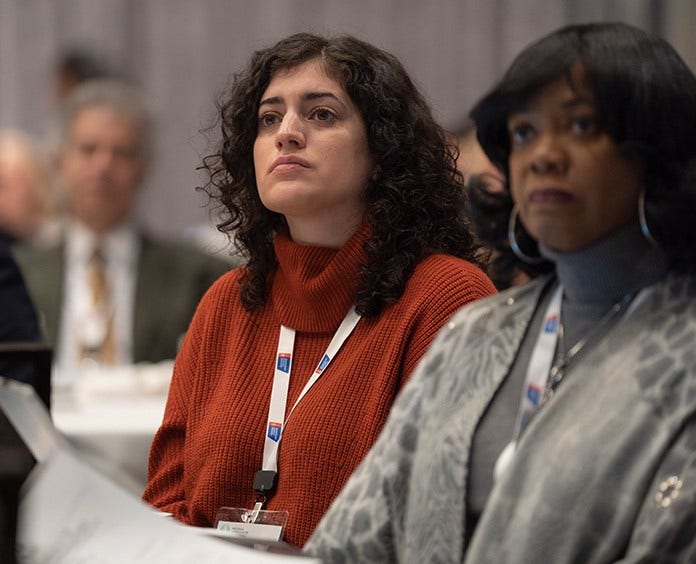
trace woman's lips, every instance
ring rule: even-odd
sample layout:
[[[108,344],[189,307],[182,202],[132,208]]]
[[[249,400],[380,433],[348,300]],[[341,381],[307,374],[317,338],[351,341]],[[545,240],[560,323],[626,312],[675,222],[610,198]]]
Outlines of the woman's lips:
[[[562,203],[567,202],[573,199],[573,195],[566,191],[554,188],[535,190],[529,195],[529,203]]]
[[[276,159],[269,168],[269,172],[273,172],[275,171],[279,172],[299,169],[300,168],[309,168],[309,162],[299,157],[291,156],[284,156]]]

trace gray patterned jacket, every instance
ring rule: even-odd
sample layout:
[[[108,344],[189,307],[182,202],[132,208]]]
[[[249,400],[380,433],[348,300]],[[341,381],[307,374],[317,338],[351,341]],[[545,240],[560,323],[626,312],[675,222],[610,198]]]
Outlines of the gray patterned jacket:
[[[493,490],[469,547],[464,546],[467,471],[472,435],[486,407],[508,372],[547,278],[467,306],[443,329],[393,408],[382,435],[329,510],[305,548],[328,562],[462,562],[480,563],[591,562],[696,562],[696,277],[670,278],[643,291],[637,302],[602,342],[575,360],[553,398],[526,429],[511,466]]]

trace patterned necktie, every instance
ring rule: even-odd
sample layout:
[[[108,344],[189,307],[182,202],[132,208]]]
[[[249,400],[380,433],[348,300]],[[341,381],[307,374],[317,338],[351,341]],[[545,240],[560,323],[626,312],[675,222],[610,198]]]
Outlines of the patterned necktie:
[[[95,336],[94,342],[87,344],[83,347],[83,357],[91,358],[104,365],[115,364],[115,346],[113,324],[113,309],[110,297],[109,284],[107,279],[104,254],[97,245],[91,256],[88,265],[88,279],[91,296],[91,304],[93,313],[99,320],[100,329]]]

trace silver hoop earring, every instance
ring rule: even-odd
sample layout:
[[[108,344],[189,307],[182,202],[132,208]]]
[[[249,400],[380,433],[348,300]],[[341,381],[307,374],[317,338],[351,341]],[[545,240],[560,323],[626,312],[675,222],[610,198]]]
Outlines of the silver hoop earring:
[[[644,237],[656,248],[660,248],[660,246],[652,234],[647,223],[646,217],[645,204],[645,190],[642,190],[639,195],[638,203],[639,221],[641,231]]]
[[[516,238],[515,231],[517,220],[517,215],[518,211],[516,206],[514,204],[510,214],[508,226],[508,237],[511,249],[517,258],[528,264],[539,264],[545,260],[541,257],[535,257],[524,253],[519,246]]]

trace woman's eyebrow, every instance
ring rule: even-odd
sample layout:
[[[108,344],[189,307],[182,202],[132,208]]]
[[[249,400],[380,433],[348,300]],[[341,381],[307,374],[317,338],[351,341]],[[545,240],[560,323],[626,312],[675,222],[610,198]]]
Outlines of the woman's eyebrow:
[[[566,101],[562,104],[562,107],[571,109],[580,106],[588,106],[595,107],[595,101],[589,98],[581,96],[577,96],[573,98]]]
[[[262,100],[259,104],[259,106],[268,105],[275,105],[280,104],[284,101],[283,100],[282,98],[278,96],[273,96],[275,97],[270,97]]]
[[[590,106],[594,108],[596,107],[596,101],[590,97],[579,95],[574,95],[573,97],[563,100],[560,104],[561,109],[570,109],[581,106]],[[510,112],[508,119],[517,116],[523,116],[537,112],[532,105],[524,105],[514,111]]]
[[[342,104],[343,103],[338,96],[331,92],[316,91],[318,92],[308,92],[302,95],[301,98],[304,101],[308,101],[325,98],[330,98]],[[267,105],[275,105],[283,103],[284,99],[280,96],[274,96],[261,100],[259,106]]]
[[[320,92],[309,92],[303,95],[302,98],[304,100],[313,100],[321,98],[331,98],[339,102],[341,101],[336,95],[331,92],[324,92],[318,91]]]

